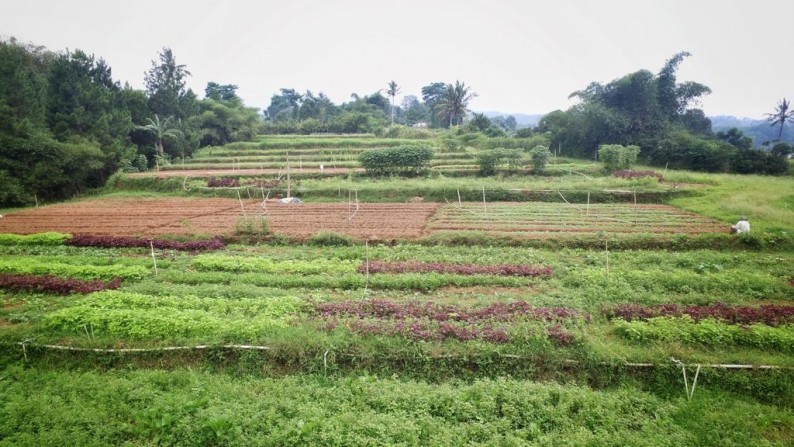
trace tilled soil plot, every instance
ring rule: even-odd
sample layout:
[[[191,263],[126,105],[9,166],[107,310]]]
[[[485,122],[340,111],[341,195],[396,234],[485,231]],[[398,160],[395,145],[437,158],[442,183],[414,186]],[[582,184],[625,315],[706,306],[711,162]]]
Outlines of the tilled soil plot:
[[[271,232],[298,239],[302,239],[322,231],[329,231],[348,235],[358,239],[381,240],[400,238],[414,238],[424,235],[427,221],[441,205],[433,203],[362,203],[358,205],[323,203],[280,204],[272,201],[267,202],[266,208],[259,202],[246,204],[246,215],[250,217],[266,216]],[[196,230],[203,233],[222,234],[213,229],[219,229],[230,222],[234,223],[240,216],[240,207],[190,220]],[[170,226],[160,229],[164,232],[179,228]]]
[[[485,206],[468,203],[460,207],[449,205],[442,207],[428,224],[428,231],[480,231],[502,234],[513,234],[533,239],[582,235],[604,232],[618,234],[691,234],[727,232],[728,226],[713,219],[665,205],[650,204],[597,204],[589,205],[579,204],[526,202],[522,203],[490,203]]]
[[[92,200],[44,207],[5,215],[0,221],[0,233],[28,234],[51,231],[108,235],[152,236],[169,234],[176,235],[231,235],[241,218],[266,216],[271,231],[296,238],[304,238],[321,231],[331,231],[362,239],[416,238],[424,234],[428,218],[435,213],[440,205],[432,203],[393,203],[331,204],[280,204],[270,200],[264,208],[261,201],[244,200],[245,215],[242,210],[240,201],[232,199],[189,199],[179,198],[157,199],[114,199]]]

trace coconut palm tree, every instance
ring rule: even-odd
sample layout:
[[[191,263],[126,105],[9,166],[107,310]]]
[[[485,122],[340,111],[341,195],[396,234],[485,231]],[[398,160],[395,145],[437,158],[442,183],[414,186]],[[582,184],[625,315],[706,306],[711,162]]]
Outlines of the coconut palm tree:
[[[176,137],[184,135],[180,130],[170,127],[170,122],[173,121],[174,117],[170,116],[161,121],[158,115],[156,113],[154,120],[146,118],[150,124],[143,126],[137,126],[139,129],[148,131],[154,135],[156,139],[155,143],[157,154],[160,156],[164,156],[163,140],[167,137]]]
[[[448,120],[449,125],[460,124],[468,111],[468,102],[478,95],[470,91],[470,87],[465,86],[465,83],[461,83],[460,81],[456,81],[455,85],[447,84],[446,88],[441,99],[440,103],[436,105],[436,112],[441,120]]]
[[[794,110],[789,110],[790,104],[784,97],[783,100],[779,102],[774,113],[764,114],[767,116],[767,120],[771,126],[780,125],[780,127],[777,139],[779,141],[781,139],[784,126],[787,121],[791,122],[794,118]]]
[[[387,94],[391,97],[391,125],[394,125],[395,105],[395,98],[398,93],[400,93],[400,89],[397,84],[393,79],[388,85],[388,89],[386,90]]]

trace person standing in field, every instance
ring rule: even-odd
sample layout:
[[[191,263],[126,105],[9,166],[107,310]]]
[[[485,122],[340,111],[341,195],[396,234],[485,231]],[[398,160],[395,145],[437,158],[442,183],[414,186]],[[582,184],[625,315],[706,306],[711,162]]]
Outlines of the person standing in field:
[[[750,225],[749,222],[745,216],[742,216],[736,224],[731,226],[731,234],[738,233],[736,234],[745,233],[749,233],[750,229]]]

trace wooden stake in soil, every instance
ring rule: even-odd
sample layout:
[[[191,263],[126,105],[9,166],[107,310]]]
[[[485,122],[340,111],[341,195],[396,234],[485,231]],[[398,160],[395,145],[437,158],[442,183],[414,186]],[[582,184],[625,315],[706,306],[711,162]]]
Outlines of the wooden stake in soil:
[[[237,190],[238,200],[240,204],[242,212],[244,217],[247,217],[245,209],[242,201],[241,198],[239,190]]]
[[[154,271],[155,275],[158,275],[158,272],[156,263],[156,259],[154,250],[153,245],[153,241],[150,241],[151,253],[153,259]]]
[[[605,239],[605,243],[606,263],[606,275],[607,285],[609,282],[609,258],[608,243],[608,239]]]
[[[287,167],[287,199],[291,198],[291,186],[290,171],[289,154],[287,151],[286,155]]]
[[[368,245],[368,241],[365,241],[365,251],[366,273],[365,285],[364,294],[364,298],[367,298],[368,289],[369,273],[369,264]]]
[[[483,184],[482,188],[483,202],[484,214],[487,218],[487,207],[486,202],[485,189]]]
[[[37,199],[37,195],[34,194],[35,205],[37,209],[39,206],[39,204]]]
[[[457,189],[458,205],[459,208],[462,208],[461,197],[459,189]]]
[[[590,196],[590,190],[588,190],[587,197],[587,203],[586,214],[589,214]]]

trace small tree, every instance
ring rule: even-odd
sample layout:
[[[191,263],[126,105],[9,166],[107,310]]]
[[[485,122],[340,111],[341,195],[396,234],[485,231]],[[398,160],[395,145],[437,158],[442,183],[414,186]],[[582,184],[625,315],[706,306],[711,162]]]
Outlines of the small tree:
[[[605,163],[605,169],[611,172],[617,170],[628,170],[636,162],[640,149],[638,146],[632,145],[628,146],[616,145],[600,145],[598,151],[599,159]]]
[[[516,149],[494,148],[496,149],[489,150],[478,155],[477,160],[480,169],[479,173],[482,175],[492,175],[496,173],[496,168],[500,165],[506,163],[510,169],[517,167],[522,153]]]
[[[158,156],[163,157],[164,153],[163,142],[166,137],[176,137],[183,136],[183,134],[180,130],[170,127],[170,124],[173,120],[173,116],[169,116],[164,120],[162,122],[156,113],[154,120],[147,118],[149,124],[142,126],[137,126],[137,128],[151,133],[156,137],[155,145]]]
[[[550,152],[548,148],[544,146],[540,145],[531,149],[529,152],[530,157],[533,168],[533,172],[537,174],[541,173],[544,171],[547,164],[550,156]]]

